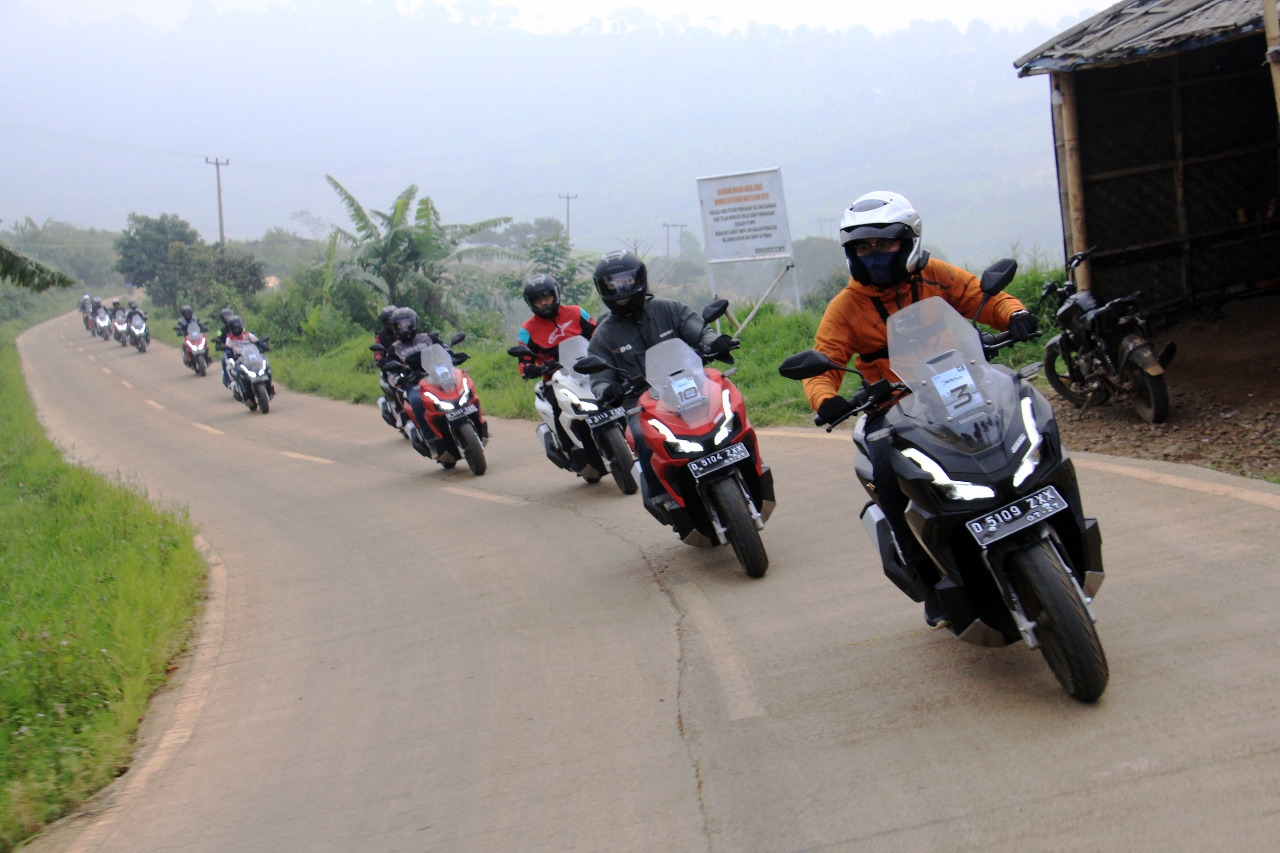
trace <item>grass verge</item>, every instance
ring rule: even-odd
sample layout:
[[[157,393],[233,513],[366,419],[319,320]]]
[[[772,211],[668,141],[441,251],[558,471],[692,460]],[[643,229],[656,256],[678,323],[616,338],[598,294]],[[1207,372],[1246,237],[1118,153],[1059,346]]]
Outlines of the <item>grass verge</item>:
[[[203,591],[206,566],[193,545],[193,529],[186,518],[158,511],[133,489],[66,462],[42,430],[25,389],[14,341],[19,323],[0,324],[0,600],[6,603],[0,610],[0,850],[9,850],[109,782],[126,768],[135,731],[151,694],[163,683],[168,663],[181,651]]]

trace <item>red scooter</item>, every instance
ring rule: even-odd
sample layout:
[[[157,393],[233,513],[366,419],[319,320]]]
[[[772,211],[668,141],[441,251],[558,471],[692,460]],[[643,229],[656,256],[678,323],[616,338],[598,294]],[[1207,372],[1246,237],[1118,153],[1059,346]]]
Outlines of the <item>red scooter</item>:
[[[651,465],[665,492],[645,498],[645,508],[660,522],[671,525],[684,543],[705,548],[728,543],[748,575],[756,579],[765,575],[769,560],[759,534],[776,505],[771,469],[763,465],[754,431],[747,418],[743,398],[729,378],[737,368],[720,371],[704,366],[712,357],[698,352],[677,337],[649,347],[645,354],[645,376],[628,378],[620,385],[624,398],[639,395],[638,408],[642,438],[652,452]],[[611,367],[601,359],[591,355],[574,365],[580,373],[598,373]],[[702,311],[708,324],[724,314],[729,303],[718,299]]]

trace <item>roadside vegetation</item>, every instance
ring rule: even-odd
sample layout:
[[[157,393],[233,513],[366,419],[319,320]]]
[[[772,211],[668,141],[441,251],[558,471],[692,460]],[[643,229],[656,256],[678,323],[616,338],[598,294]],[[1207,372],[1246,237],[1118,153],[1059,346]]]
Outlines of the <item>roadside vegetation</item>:
[[[203,591],[205,564],[193,545],[193,528],[184,516],[156,510],[137,490],[65,462],[38,422],[23,381],[14,339],[25,326],[72,309],[79,294],[62,290],[40,293],[0,281],[0,383],[0,602],[0,773],[0,850],[9,850],[110,782],[127,767],[135,732],[151,694],[163,683],[168,665],[181,651]]]

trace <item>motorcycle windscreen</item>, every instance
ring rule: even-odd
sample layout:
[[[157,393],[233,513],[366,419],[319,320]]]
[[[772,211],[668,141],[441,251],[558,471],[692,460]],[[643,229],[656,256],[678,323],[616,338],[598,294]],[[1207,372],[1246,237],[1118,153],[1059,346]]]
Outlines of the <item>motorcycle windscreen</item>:
[[[580,335],[575,335],[560,342],[557,346],[557,360],[562,366],[565,373],[572,383],[577,388],[579,397],[593,397],[590,391],[590,381],[588,376],[577,371],[574,367],[577,361],[587,356],[589,343],[586,338]]]
[[[692,427],[700,427],[710,422],[720,408],[713,409],[708,378],[704,370],[701,357],[684,341],[678,338],[664,341],[649,348],[645,354],[645,378],[650,386],[650,394],[659,401],[659,408],[678,416]]]
[[[963,452],[979,452],[1002,442],[1005,430],[1001,412],[1019,413],[1017,386],[1013,375],[991,368],[985,357],[979,332],[943,298],[931,297],[897,311],[887,321],[890,364],[893,371],[913,392],[897,404],[904,415],[927,429],[933,435]]]
[[[255,374],[261,371],[264,359],[259,349],[256,344],[250,342],[246,342],[238,345],[236,349],[236,356],[237,360]]]
[[[135,315],[130,322],[133,329],[141,331],[145,326],[145,321],[139,316]]]
[[[434,343],[422,350],[421,359],[422,368],[426,375],[425,378],[428,383],[439,387],[446,392],[453,392],[458,388],[458,382],[455,373],[452,358],[443,345]]]
[[[198,321],[193,320],[185,326],[185,336],[194,342],[198,342],[203,335]]]

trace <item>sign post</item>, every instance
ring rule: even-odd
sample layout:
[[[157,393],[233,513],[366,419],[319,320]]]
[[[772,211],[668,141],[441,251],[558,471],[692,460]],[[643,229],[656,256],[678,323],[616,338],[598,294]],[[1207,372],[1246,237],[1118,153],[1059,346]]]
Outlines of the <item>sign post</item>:
[[[735,262],[782,259],[790,263],[783,271],[795,270],[780,168],[762,170],[700,178],[697,182],[705,244],[710,271],[711,296],[716,299],[715,264]],[[797,309],[800,305],[797,278],[793,276]]]

